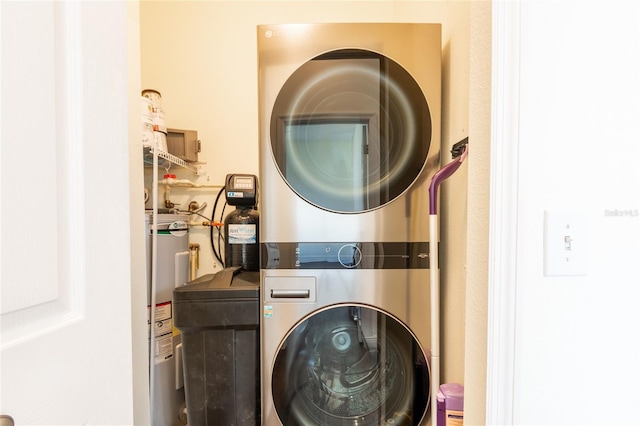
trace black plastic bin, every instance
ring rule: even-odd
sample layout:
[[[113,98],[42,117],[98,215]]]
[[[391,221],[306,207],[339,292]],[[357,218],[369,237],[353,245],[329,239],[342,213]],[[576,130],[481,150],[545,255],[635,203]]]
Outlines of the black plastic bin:
[[[174,290],[174,325],[180,330],[182,337],[187,419],[189,425],[251,426],[260,424],[259,301],[259,272],[247,272],[235,267],[202,277]]]

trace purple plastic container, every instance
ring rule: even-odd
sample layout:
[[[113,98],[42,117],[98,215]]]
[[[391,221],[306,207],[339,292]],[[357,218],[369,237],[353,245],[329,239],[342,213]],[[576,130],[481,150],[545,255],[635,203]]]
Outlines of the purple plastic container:
[[[463,426],[464,395],[464,388],[461,384],[455,383],[450,383],[446,384],[440,385],[437,397],[437,426]]]

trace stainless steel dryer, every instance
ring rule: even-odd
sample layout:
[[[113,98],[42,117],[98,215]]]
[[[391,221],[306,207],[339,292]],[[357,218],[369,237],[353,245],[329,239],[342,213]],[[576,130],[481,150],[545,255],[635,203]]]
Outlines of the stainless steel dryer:
[[[261,310],[262,422],[269,425],[331,425],[428,424],[429,392],[429,263],[428,182],[439,166],[441,105],[441,28],[439,24],[299,24],[258,26],[261,212]]]

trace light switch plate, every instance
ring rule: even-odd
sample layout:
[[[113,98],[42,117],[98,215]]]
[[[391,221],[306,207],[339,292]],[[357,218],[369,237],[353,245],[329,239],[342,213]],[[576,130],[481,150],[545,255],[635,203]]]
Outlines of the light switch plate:
[[[587,233],[586,218],[584,212],[570,211],[545,211],[544,224],[544,276],[579,276],[586,275],[587,259]]]

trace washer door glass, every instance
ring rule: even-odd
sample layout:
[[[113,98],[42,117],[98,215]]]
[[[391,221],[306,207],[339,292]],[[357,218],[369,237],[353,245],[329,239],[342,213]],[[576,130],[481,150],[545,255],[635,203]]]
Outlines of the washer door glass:
[[[275,361],[272,379],[272,392],[277,413],[283,425],[317,425],[321,426],[360,425],[418,425],[426,412],[429,400],[429,373],[426,358],[413,336],[401,322],[381,312],[364,306],[346,305],[324,310],[311,316],[296,326],[280,347]]]
[[[425,97],[419,85],[405,69],[391,59],[370,51],[353,49],[325,53],[305,63],[292,74],[283,86],[275,102],[270,125],[271,144],[277,166],[288,185],[301,197],[310,203],[326,210],[345,213],[357,213],[378,208],[398,197],[416,180],[425,164],[431,140],[431,117]]]

